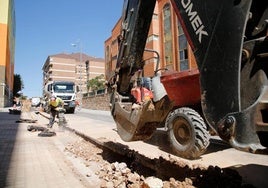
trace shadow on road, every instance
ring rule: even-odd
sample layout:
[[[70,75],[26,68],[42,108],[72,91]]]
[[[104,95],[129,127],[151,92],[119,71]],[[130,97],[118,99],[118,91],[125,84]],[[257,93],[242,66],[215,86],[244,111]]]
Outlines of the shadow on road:
[[[268,173],[268,166],[255,164],[251,164],[247,165],[240,165],[232,166],[228,167],[228,168],[236,170],[243,179],[243,180],[245,184],[253,185],[255,185],[251,187],[268,187],[268,179],[266,178]],[[151,139],[146,141],[146,143],[157,146],[163,151],[176,155],[171,149],[171,145],[169,141],[167,132],[164,130],[156,130],[154,134]],[[222,140],[217,138],[218,137],[212,137],[210,140],[210,144],[207,150],[203,155],[217,152],[232,148],[229,144]],[[263,153],[257,152],[257,153],[265,155],[267,155],[267,153]]]
[[[152,145],[158,146],[161,150],[171,154],[176,155],[172,150],[171,144],[170,144],[168,136],[167,131],[163,130],[156,130],[153,135],[152,138],[146,141],[145,142]],[[221,151],[232,147],[227,143],[219,139],[210,138],[210,144],[207,150],[204,154],[214,153],[215,152]]]
[[[250,165],[245,165],[239,166],[229,167],[235,170],[243,177],[246,177],[244,178],[247,183],[252,184],[257,187],[259,188],[264,187],[268,187],[268,181],[267,177],[268,171],[268,166],[266,166],[255,164],[248,164]]]

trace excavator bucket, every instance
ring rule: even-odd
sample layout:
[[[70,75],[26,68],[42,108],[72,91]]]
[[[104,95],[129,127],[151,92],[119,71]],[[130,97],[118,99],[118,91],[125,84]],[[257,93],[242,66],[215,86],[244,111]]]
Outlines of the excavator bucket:
[[[251,151],[255,151],[263,148],[260,144],[255,125],[256,109],[262,95],[265,92],[264,87],[267,83],[268,68],[267,63],[267,55],[268,51],[267,36],[268,2],[264,1],[242,0],[238,1],[228,0],[214,0],[192,1],[171,0],[188,40],[194,52],[200,73],[201,97],[201,102],[204,115],[209,124],[220,136],[224,140],[228,141],[234,147],[242,150]]]
[[[172,108],[171,102],[169,101],[168,97],[161,98],[161,100],[154,104],[151,100],[146,101],[141,105],[134,105],[131,103],[128,104],[126,103],[115,102],[114,106],[114,110],[112,114],[117,125],[117,129],[120,136],[124,141],[130,141],[145,140],[150,138],[157,127],[159,127],[160,123],[164,121],[168,113]]]

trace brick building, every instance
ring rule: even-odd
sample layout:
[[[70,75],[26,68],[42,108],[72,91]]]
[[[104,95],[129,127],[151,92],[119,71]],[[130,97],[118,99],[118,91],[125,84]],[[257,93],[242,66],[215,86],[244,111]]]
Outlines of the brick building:
[[[15,47],[15,12],[14,1],[12,0],[0,0],[0,107],[5,107],[11,105],[12,100],[13,96],[13,91],[14,71],[14,67],[15,59],[14,61]]]
[[[151,49],[157,51],[160,55],[160,68],[166,68],[170,70],[181,71],[191,69],[197,67],[196,62],[191,49],[187,41],[177,17],[175,13],[169,0],[157,0],[147,40],[146,47],[147,49]],[[106,79],[109,79],[112,75],[116,65],[116,61],[118,53],[118,45],[117,38],[120,34],[121,24],[122,20],[120,18],[112,30],[111,35],[105,42],[105,49]],[[156,62],[155,55],[148,52],[144,52],[144,58],[146,62],[144,69],[145,76],[152,76],[155,68]]]
[[[83,53],[71,53],[73,54],[59,53],[61,54],[49,55],[47,58],[42,68],[43,72],[43,86],[50,81],[72,81],[76,83],[79,87],[81,93],[87,93],[87,81],[100,75],[105,75],[105,67],[104,62],[105,62],[103,58],[97,58],[87,55]],[[87,61],[88,67],[86,64]]]

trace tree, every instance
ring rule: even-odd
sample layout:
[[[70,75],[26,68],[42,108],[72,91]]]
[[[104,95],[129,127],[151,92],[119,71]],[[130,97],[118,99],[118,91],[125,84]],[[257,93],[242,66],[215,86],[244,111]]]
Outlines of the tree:
[[[102,90],[100,89],[105,89],[105,81],[103,73],[102,75],[96,76],[95,78],[88,80],[87,87],[88,87],[93,91]]]
[[[23,82],[20,75],[18,74],[14,74],[13,89],[13,96],[17,96],[19,91],[21,91],[24,87]]]

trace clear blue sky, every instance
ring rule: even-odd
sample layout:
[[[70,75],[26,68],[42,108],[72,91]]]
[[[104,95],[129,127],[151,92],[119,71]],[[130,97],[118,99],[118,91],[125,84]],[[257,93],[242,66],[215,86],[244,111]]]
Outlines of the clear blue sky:
[[[15,74],[20,74],[24,84],[23,94],[29,97],[42,96],[42,66],[49,55],[65,52],[66,53],[79,52],[79,48],[71,45],[79,40],[82,48],[82,52],[92,56],[104,58],[104,41],[111,35],[111,31],[121,15],[124,0],[38,0],[15,0],[16,28],[15,61]]]

